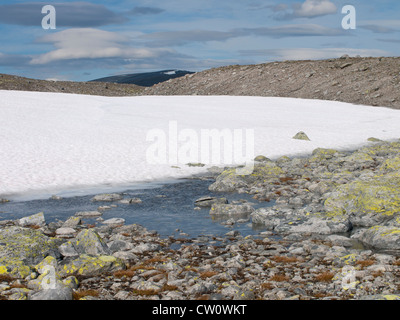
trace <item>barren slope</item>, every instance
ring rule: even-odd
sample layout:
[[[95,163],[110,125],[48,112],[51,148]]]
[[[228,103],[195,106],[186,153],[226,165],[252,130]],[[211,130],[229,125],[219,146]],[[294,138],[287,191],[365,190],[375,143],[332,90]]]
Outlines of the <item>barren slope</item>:
[[[55,81],[51,81],[32,79],[17,76],[2,74],[0,74],[0,90],[34,91],[45,92],[51,92],[68,93],[92,95],[109,96],[128,96],[139,95],[143,89],[142,87],[131,84],[116,84],[112,83],[90,82]]]
[[[288,97],[329,100],[334,100],[358,104],[378,106],[385,106],[400,109],[400,58],[342,58],[338,59],[311,61],[290,61],[278,62],[256,65],[240,66],[236,65],[212,69],[165,82],[146,89],[143,94],[156,95],[239,95]]]

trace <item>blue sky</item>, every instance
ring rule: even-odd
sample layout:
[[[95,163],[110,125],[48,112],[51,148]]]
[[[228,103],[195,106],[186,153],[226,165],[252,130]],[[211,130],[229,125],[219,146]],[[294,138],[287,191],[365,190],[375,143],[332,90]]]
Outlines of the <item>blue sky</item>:
[[[367,1],[363,0],[346,1],[336,0],[173,0],[141,0],[73,1],[64,0],[50,1],[13,1],[3,0],[0,5],[0,72],[42,79],[50,79],[84,81],[111,75],[170,69],[197,71],[225,65],[238,64],[253,64],[281,60],[323,59],[339,57],[345,54],[367,56],[400,56],[400,0]],[[352,5],[356,10],[356,30],[346,30],[342,29],[342,8],[346,5]],[[45,15],[40,12],[44,5],[53,5],[56,10],[56,30],[46,30],[42,28],[42,20]]]

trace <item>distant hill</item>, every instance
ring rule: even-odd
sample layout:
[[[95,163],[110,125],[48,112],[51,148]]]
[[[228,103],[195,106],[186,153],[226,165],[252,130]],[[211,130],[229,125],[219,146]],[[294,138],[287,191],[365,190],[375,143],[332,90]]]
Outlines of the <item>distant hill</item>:
[[[143,73],[130,74],[114,76],[107,77],[93,80],[90,82],[103,82],[123,84],[134,84],[140,86],[146,87],[150,87],[156,84],[164,82],[173,79],[177,78],[182,77],[188,74],[193,74],[194,72],[185,71],[179,70],[164,70],[162,71]]]
[[[337,59],[274,62],[254,65],[242,65],[226,66],[207,70],[159,84],[145,90],[143,94],[152,95],[205,95],[256,96],[284,97],[340,101],[364,105],[382,106],[400,109],[400,57],[344,57]]]

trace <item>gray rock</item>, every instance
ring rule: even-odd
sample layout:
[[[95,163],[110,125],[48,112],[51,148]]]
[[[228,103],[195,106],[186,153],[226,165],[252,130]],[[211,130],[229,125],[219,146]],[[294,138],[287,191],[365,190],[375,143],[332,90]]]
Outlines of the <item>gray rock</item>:
[[[78,253],[82,254],[99,255],[107,255],[111,254],[111,252],[107,245],[99,235],[99,234],[91,229],[85,229],[78,233],[75,239],[72,243]]]
[[[225,198],[207,197],[203,197],[201,198],[200,198],[195,201],[195,205],[199,207],[210,207],[214,204],[228,204],[228,200]]]
[[[103,215],[101,212],[97,211],[80,211],[82,212],[77,212],[76,211],[75,216],[79,217],[88,218],[99,217]]]
[[[122,200],[123,199],[122,195],[114,193],[112,194],[103,194],[97,195],[92,198],[92,202],[93,201],[110,202]]]
[[[44,235],[42,231],[19,227],[8,227],[10,228],[0,229],[0,256],[0,266],[5,266],[8,271],[13,275],[24,278],[30,274],[29,266],[33,266],[42,261],[45,257],[49,256],[60,257],[57,248],[59,242]]]
[[[43,212],[37,214],[22,218],[18,220],[18,224],[23,227],[28,226],[36,225],[39,226],[43,226],[46,224],[44,214]]]
[[[279,225],[274,229],[278,232],[297,233],[308,233],[325,235],[330,234],[341,233],[345,233],[351,230],[352,226],[349,220],[345,218],[339,219],[322,218],[318,217],[314,217],[310,218],[301,218],[290,220],[285,220]]]
[[[72,228],[68,227],[61,227],[63,228],[58,228],[56,231],[56,236],[60,238],[73,238],[76,233],[76,230]]]
[[[65,228],[74,228],[80,225],[81,225],[81,218],[78,216],[72,216],[63,223],[62,227]]]
[[[69,241],[69,242],[64,243],[58,247],[58,249],[62,256],[67,257],[71,257],[78,256],[79,254],[72,242]]]
[[[142,203],[142,200],[139,198],[127,198],[129,199],[124,199],[119,201],[119,203],[124,204],[138,204]]]
[[[210,215],[232,215],[239,216],[251,214],[255,210],[251,205],[247,204],[213,204],[210,211]]]
[[[138,245],[131,250],[131,252],[136,254],[141,253],[148,252],[157,251],[161,249],[160,245],[151,243],[144,243],[139,245]]]
[[[112,227],[119,226],[123,225],[125,223],[125,219],[121,218],[111,218],[113,219],[109,219],[102,222],[102,224],[104,224]]]
[[[400,228],[392,227],[378,226],[374,226],[366,230],[358,236],[358,240],[362,241],[365,244],[377,250],[388,253],[400,253]]]
[[[104,274],[104,273],[113,272],[126,269],[125,263],[120,259],[116,257],[104,255],[94,256],[83,254],[76,258],[67,258],[61,261],[59,265],[59,274],[61,277],[65,277],[73,275],[79,275],[83,276],[92,277]]]
[[[310,141],[309,137],[302,131],[300,132],[299,132],[292,138],[298,140]]]

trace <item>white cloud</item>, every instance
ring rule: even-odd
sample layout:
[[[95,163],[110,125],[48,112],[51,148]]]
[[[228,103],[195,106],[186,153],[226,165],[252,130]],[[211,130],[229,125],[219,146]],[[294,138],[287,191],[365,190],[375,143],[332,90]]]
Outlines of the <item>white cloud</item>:
[[[334,3],[333,3],[328,0],[306,0],[305,2],[295,8],[294,13],[295,16],[300,17],[309,17],[307,18],[313,17],[331,14],[333,14],[337,12],[337,8]]]
[[[80,28],[76,29],[70,29],[44,36],[36,41],[40,43],[52,43],[56,49],[52,51],[39,55],[32,59],[30,63],[34,65],[48,63],[62,60],[79,59],[121,58],[126,59],[135,59],[154,58],[163,53],[172,51],[165,49],[135,48],[130,46],[130,38],[114,32],[110,32],[91,28]]]
[[[298,18],[313,18],[317,17],[336,13],[337,9],[336,5],[329,0],[306,0],[302,3],[295,3],[290,7],[286,5],[279,4],[273,7],[272,10],[275,14],[274,13],[274,18],[278,20],[288,20]]]

